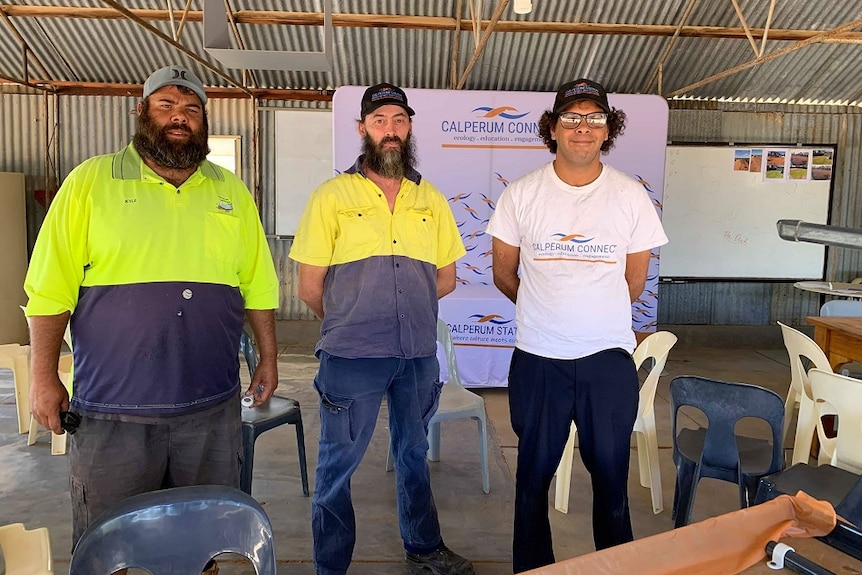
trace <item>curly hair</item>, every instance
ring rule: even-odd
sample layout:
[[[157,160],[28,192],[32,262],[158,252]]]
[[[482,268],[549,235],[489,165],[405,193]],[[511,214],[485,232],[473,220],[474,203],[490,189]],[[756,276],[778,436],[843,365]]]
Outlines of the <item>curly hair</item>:
[[[609,152],[614,146],[615,139],[623,134],[625,127],[626,119],[626,115],[622,110],[612,107],[607,121],[608,135],[607,140],[603,142],[601,149],[603,153]],[[555,113],[550,110],[548,110],[543,113],[538,123],[539,127],[539,133],[544,143],[552,154],[557,154],[557,141],[551,138],[551,126],[555,125],[559,118],[559,113]]]

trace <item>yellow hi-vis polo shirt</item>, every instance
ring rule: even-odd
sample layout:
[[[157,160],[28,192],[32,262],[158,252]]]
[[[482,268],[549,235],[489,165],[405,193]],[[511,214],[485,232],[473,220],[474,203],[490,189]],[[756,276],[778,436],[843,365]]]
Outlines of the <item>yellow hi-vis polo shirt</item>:
[[[298,262],[328,268],[324,283],[323,303],[324,317],[317,349],[343,358],[416,358],[434,355],[436,351],[437,291],[437,270],[453,263],[466,253],[450,208],[442,194],[413,169],[403,179],[391,213],[383,192],[361,172],[362,156],[352,168],[324,183],[314,191],[307,205],[289,255]]]
[[[28,315],[56,315],[70,310],[75,366],[74,406],[86,412],[153,417],[189,413],[215,405],[238,393],[238,362],[237,353],[245,309],[275,309],[278,305],[278,282],[255,204],[243,182],[233,174],[205,160],[179,188],[172,185],[146,166],[132,144],[115,154],[95,157],[77,166],[65,180],[46,217],[36,243],[25,282]]]

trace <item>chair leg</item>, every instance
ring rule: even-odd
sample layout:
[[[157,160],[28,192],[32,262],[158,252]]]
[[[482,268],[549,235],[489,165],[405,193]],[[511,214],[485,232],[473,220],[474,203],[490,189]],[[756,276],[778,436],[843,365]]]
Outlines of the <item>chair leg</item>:
[[[651,484],[651,476],[649,466],[649,457],[650,455],[646,436],[644,432],[635,432],[637,447],[639,470],[639,480],[642,487],[650,488]]]
[[[659,455],[655,427],[647,428],[643,434],[637,432],[638,442],[638,455],[641,473],[643,474],[646,466],[647,477],[641,476],[641,484],[644,485],[645,481],[649,484],[654,515],[663,512],[663,501],[659,462]],[[641,444],[644,443],[644,451],[641,453]]]
[[[490,490],[489,471],[488,467],[487,446],[487,425],[485,417],[476,417],[478,426],[479,440],[479,447],[482,470],[482,475],[483,493],[488,494]]]
[[[31,420],[31,414],[29,408],[29,370],[26,356],[22,356],[13,358],[13,364],[15,368],[13,372],[14,385],[19,434],[23,434],[28,433],[28,424]]]
[[[30,414],[29,421],[29,427],[28,440],[27,445],[30,446],[34,445],[36,443],[38,430],[38,424],[34,417]]]
[[[813,437],[816,432],[816,411],[813,402],[804,401],[800,403],[797,419],[797,424],[794,441],[791,465],[799,463],[808,463],[811,452]]]
[[[66,455],[67,446],[68,434],[64,433],[60,435],[51,433],[51,455]]]
[[[568,513],[568,507],[572,465],[573,463],[574,439],[575,441],[576,428],[573,423],[559,464],[556,473],[555,496],[554,505],[555,509],[563,513]]]
[[[429,447],[427,455],[428,460],[438,462],[440,457],[441,426],[440,422],[431,421],[428,428],[428,439]]]
[[[295,424],[296,430],[297,446],[298,456],[300,468],[302,489],[305,497],[309,497],[309,491],[305,445],[303,424],[300,415]]]
[[[683,461],[682,463],[677,466],[677,480],[675,498],[675,528],[684,526],[690,523],[691,515],[699,477],[696,464]]]

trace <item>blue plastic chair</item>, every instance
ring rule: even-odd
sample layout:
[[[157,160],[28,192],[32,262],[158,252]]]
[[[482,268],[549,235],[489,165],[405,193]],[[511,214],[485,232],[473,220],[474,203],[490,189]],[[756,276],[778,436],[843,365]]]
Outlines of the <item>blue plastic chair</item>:
[[[303,426],[299,402],[294,399],[273,395],[268,402],[256,408],[242,408],[243,462],[240,475],[240,489],[251,495],[254,459],[254,448],[257,437],[264,432],[284,424],[291,424],[295,426],[303,496],[309,495],[306,457]],[[243,330],[240,342],[240,349],[246,361],[250,377],[252,378],[258,363],[258,358],[249,334]]]
[[[705,476],[738,484],[741,509],[750,506],[754,500],[759,479],[763,476],[780,471],[784,468],[783,435],[784,401],[779,395],[767,389],[752,385],[732,383],[692,376],[678,376],[671,381],[670,386],[673,435],[673,457],[677,470],[677,475],[672,516],[675,520],[675,528],[689,524],[698,481]],[[738,435],[735,431],[736,422],[745,417],[757,418],[766,421],[771,429],[772,441]],[[678,410],[685,405],[700,409],[708,418],[708,428],[677,429]]]
[[[200,574],[209,560],[221,553],[235,553],[249,558],[258,575],[276,575],[276,554],[271,523],[263,508],[250,496],[235,488],[208,485],[176,488],[140,494],[122,501],[107,511],[87,528],[74,549],[70,566],[70,575],[104,575],[128,568],[144,569],[156,575],[185,575]]]

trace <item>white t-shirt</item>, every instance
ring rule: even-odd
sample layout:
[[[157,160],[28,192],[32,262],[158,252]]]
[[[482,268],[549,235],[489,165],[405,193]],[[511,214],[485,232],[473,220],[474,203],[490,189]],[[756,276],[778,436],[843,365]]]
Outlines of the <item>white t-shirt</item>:
[[[487,233],[508,244],[520,248],[520,284],[516,303],[517,347],[532,354],[556,359],[575,359],[616,347],[632,352],[635,346],[631,317],[631,306],[625,272],[627,254],[645,251],[664,244],[668,241],[651,200],[642,185],[624,173],[606,164],[597,180],[583,187],[569,186],[557,176],[551,162],[513,182],[505,189],[488,224]]]

